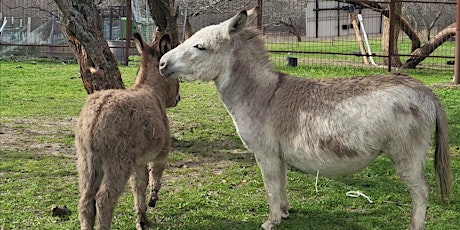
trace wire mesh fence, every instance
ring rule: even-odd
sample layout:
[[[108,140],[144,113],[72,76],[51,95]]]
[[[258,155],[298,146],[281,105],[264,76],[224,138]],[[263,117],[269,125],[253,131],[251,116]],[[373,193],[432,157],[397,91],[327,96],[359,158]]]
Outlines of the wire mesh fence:
[[[455,48],[455,0],[419,1],[413,0],[395,1],[395,17],[392,21],[395,32],[395,47],[389,48],[389,29],[390,6],[388,1],[346,0],[342,1],[330,0],[217,0],[175,0],[180,39],[185,39],[204,26],[215,24],[227,19],[243,8],[250,8],[258,5],[262,8],[261,27],[266,38],[266,46],[275,62],[279,64],[289,64],[288,60],[296,60],[298,65],[337,65],[378,67],[387,68],[390,54],[392,67],[413,68],[428,68],[454,70],[453,64]],[[74,57],[68,46],[59,26],[58,10],[53,0],[2,0],[0,6],[1,30],[0,45],[0,56]],[[103,33],[116,56],[125,55],[122,48],[126,42],[126,10],[124,1],[101,1],[106,3],[98,6],[103,26]],[[149,14],[147,0],[132,0],[134,25],[133,29],[143,33],[148,38],[153,32],[155,25]]]

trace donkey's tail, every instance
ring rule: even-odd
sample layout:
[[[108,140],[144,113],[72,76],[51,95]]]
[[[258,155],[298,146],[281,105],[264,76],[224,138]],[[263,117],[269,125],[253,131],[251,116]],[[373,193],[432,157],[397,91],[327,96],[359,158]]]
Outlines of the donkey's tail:
[[[436,120],[435,139],[436,145],[434,157],[434,165],[440,194],[441,198],[441,203],[446,204],[448,201],[450,196],[452,183],[450,163],[449,147],[448,143],[447,118],[445,112],[438,101],[436,104]]]
[[[100,187],[103,175],[101,160],[93,151],[92,149],[85,149],[84,152],[79,153],[77,164],[77,168],[79,175],[79,184],[80,196],[79,209],[90,209],[95,208],[95,198],[98,191]]]

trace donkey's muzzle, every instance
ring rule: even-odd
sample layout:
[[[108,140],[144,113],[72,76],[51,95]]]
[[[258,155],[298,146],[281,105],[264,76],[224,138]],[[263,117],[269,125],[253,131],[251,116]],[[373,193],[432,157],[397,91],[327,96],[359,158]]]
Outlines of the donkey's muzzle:
[[[175,105],[173,107],[177,106],[177,105],[181,99],[180,95],[179,93],[176,97]]]
[[[170,67],[169,69],[169,66],[167,62],[168,61],[160,61],[159,66],[159,68],[160,74],[168,78],[169,77],[173,74],[173,70],[172,72]]]

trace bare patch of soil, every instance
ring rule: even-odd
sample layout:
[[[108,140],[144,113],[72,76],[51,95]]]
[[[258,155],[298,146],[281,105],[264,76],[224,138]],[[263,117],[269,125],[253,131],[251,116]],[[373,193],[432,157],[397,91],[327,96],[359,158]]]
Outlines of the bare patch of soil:
[[[74,132],[73,130],[76,120],[75,118],[61,119],[62,120],[41,118],[37,119],[21,118],[5,118],[1,120],[0,127],[0,148],[4,151],[31,152],[40,154],[61,155],[71,158],[75,158],[75,154],[73,144],[69,140],[74,138]]]

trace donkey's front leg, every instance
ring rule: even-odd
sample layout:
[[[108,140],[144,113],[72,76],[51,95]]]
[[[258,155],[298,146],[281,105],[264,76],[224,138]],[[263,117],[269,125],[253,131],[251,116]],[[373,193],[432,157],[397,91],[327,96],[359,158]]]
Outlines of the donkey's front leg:
[[[149,176],[151,189],[149,196],[149,200],[148,205],[151,207],[155,207],[156,203],[158,199],[158,193],[161,187],[161,179],[167,163],[167,154],[164,155],[162,154],[156,158],[153,162],[149,164],[150,178]]]
[[[283,159],[279,158],[279,154],[273,153],[265,154],[255,153],[255,156],[263,177],[264,183],[267,193],[267,199],[269,206],[269,217],[267,221],[262,224],[262,228],[266,230],[273,229],[281,222],[281,218],[287,218],[289,215],[289,202],[287,198],[286,190],[287,178],[287,168],[286,164]]]
[[[146,209],[147,209],[145,201],[146,191],[148,183],[148,170],[147,165],[137,165],[131,177],[132,188],[134,197],[135,208],[136,216],[136,230],[142,230],[144,226],[150,225],[146,213]]]

